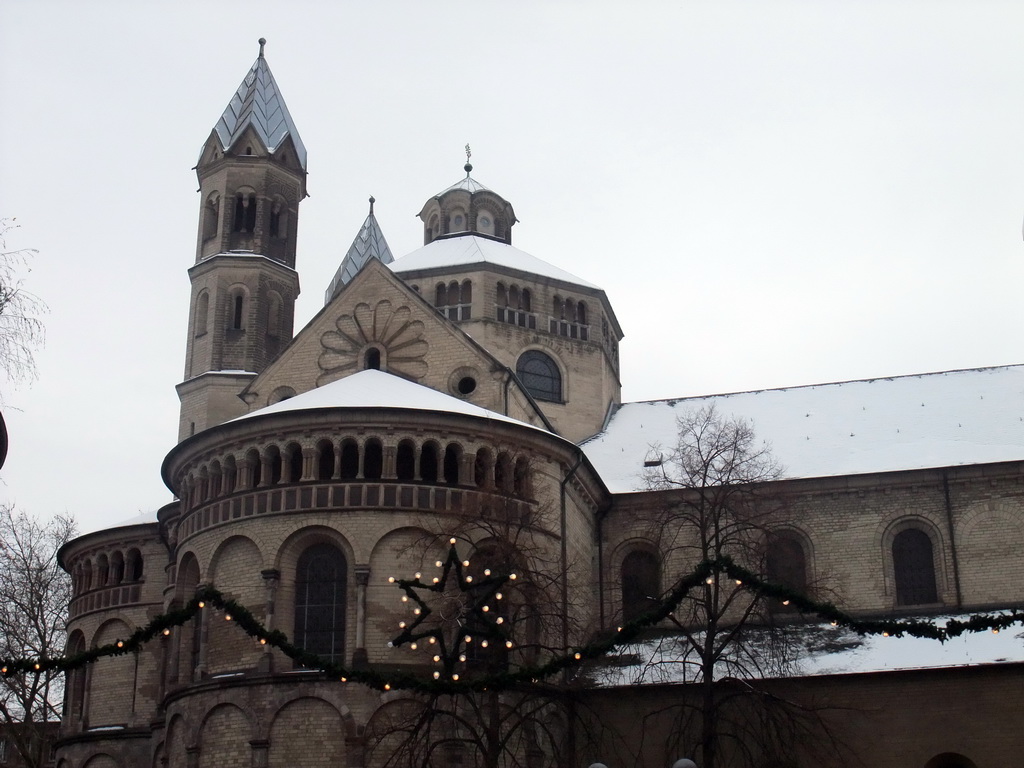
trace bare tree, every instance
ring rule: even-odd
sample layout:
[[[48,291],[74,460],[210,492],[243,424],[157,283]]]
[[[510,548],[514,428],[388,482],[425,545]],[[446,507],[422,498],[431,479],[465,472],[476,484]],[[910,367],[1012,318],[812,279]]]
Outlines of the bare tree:
[[[75,533],[75,524],[71,518],[57,516],[44,524],[8,504],[0,507],[0,658],[9,659],[59,656],[64,651],[65,639],[64,622],[72,591],[70,577],[57,563],[57,552]],[[0,676],[0,722],[9,727],[5,729],[26,765],[34,768],[44,764],[46,756],[38,725],[59,720],[64,687],[61,671],[45,670],[26,674],[16,673]]]
[[[6,250],[6,235],[17,226],[12,219],[0,219],[0,368],[10,382],[17,384],[33,380],[36,375],[35,351],[44,343],[45,329],[40,317],[48,312],[48,306],[37,296],[24,288],[24,274],[30,271],[29,262],[36,251],[29,249]]]
[[[823,721],[813,707],[784,698],[760,683],[769,678],[783,677],[791,670],[796,650],[791,633],[776,621],[785,608],[726,575],[717,575],[690,592],[669,619],[675,630],[663,638],[654,663],[671,664],[677,677],[694,684],[696,695],[675,705],[678,715],[672,731],[681,738],[677,754],[698,752],[702,768],[714,768],[726,760],[730,766],[761,763],[791,755],[797,741],[806,742],[811,736],[822,737]],[[787,522],[785,498],[775,490],[782,471],[767,445],[758,441],[749,421],[721,416],[712,406],[694,411],[678,419],[677,443],[662,452],[646,476],[648,489],[660,492],[661,505],[653,514],[652,534],[668,566],[685,573],[698,562],[730,560],[761,574],[774,568],[768,550],[773,532]]]

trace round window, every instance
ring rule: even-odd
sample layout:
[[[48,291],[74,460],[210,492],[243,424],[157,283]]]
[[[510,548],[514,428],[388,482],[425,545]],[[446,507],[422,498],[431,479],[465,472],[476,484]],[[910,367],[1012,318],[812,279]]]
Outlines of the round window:
[[[480,225],[483,227],[489,227],[491,223],[490,219],[485,216],[480,218]]]
[[[460,379],[457,384],[457,389],[460,394],[464,395],[468,395],[475,391],[477,384],[476,379],[470,376],[465,376]]]

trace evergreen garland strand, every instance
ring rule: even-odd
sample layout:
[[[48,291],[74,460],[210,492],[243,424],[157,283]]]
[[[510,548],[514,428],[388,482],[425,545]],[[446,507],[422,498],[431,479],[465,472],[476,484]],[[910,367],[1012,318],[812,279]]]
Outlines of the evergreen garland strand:
[[[968,633],[1002,630],[1024,621],[1024,611],[1014,608],[999,614],[972,615],[965,621],[950,619],[944,628],[923,620],[859,620],[828,602],[820,602],[787,587],[765,581],[757,574],[726,557],[702,562],[651,609],[636,619],[621,626],[612,634],[553,658],[541,665],[464,679],[426,679],[414,673],[348,668],[322,658],[290,643],[286,635],[278,630],[268,630],[248,609],[209,586],[200,588],[193,599],[179,609],[162,614],[126,638],[69,656],[0,659],[0,674],[7,676],[55,671],[70,672],[102,658],[136,653],[153,640],[190,621],[208,604],[224,612],[225,619],[236,622],[243,631],[261,644],[273,647],[304,668],[321,671],[330,678],[363,684],[378,691],[405,690],[429,694],[453,694],[487,690],[502,690],[517,686],[538,684],[563,670],[577,667],[585,661],[603,657],[615,648],[633,641],[648,627],[658,624],[676,610],[691,590],[714,578],[724,576],[736,581],[738,586],[768,598],[787,602],[800,611],[863,635],[908,636],[944,641]],[[415,632],[405,631],[391,643],[396,646],[415,638]],[[403,579],[398,585],[404,589],[416,582]]]

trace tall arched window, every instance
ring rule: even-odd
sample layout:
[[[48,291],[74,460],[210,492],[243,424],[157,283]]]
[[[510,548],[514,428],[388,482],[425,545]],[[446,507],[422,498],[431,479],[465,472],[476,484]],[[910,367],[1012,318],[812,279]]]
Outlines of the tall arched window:
[[[934,558],[931,538],[923,530],[911,528],[902,531],[895,536],[892,546],[893,567],[897,601],[897,605],[908,605],[929,604],[938,602],[934,565]]]
[[[74,723],[82,716],[85,697],[86,667],[82,666],[67,672],[66,689],[66,697],[65,714],[66,722]],[[73,657],[86,651],[84,637],[80,631],[74,631],[68,640],[66,656]]]
[[[371,439],[366,442],[364,449],[364,463],[363,467],[364,475],[366,479],[374,480],[381,479],[383,467],[383,451],[381,442],[375,439]]]
[[[797,592],[806,593],[808,585],[806,554],[802,543],[795,533],[783,531],[769,533],[766,544],[765,561],[766,576],[769,581],[789,588]]]
[[[621,565],[621,583],[623,606],[623,621],[628,622],[642,615],[657,603],[661,593],[660,582],[660,560],[654,553],[644,550],[635,550],[626,555]]]
[[[415,475],[415,446],[410,440],[403,440],[398,444],[396,455],[396,475],[398,480],[403,481],[410,481],[414,479]]]
[[[296,571],[295,620],[295,641],[298,646],[331,661],[341,661],[344,655],[347,567],[345,556],[337,547],[327,543],[318,543],[307,548],[299,558]]]
[[[516,372],[525,387],[535,399],[553,402],[562,402],[562,386],[560,370],[554,360],[546,354],[537,350],[528,350],[518,359]]]

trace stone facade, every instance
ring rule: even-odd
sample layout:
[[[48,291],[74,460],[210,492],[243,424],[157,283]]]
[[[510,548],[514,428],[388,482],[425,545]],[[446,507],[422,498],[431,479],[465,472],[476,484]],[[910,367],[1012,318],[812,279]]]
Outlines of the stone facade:
[[[509,611],[523,610],[529,638],[506,662],[532,661],[614,629],[632,609],[624,578],[637,552],[655,564],[653,589],[664,590],[697,562],[684,552],[692,531],[665,526],[684,489],[612,493],[577,444],[599,431],[620,400],[618,346],[622,333],[605,293],[589,284],[487,261],[405,269],[371,260],[302,330],[292,335],[298,205],[305,193],[305,155],[295,134],[269,149],[257,129],[233,125],[237,139],[228,147],[213,133],[199,162],[201,206],[181,401],[180,441],[163,462],[162,475],[175,498],[153,522],[78,537],[60,553],[75,582],[68,623],[70,652],[117,641],[210,584],[246,606],[262,623],[347,665],[429,672],[426,656],[388,645],[408,611],[390,578],[432,571],[454,536],[469,559],[510,557],[526,577],[511,595]],[[103,659],[70,675],[57,768],[244,766],[367,766],[388,764],[386,720],[408,697],[327,678],[252,640],[220,612],[205,607],[198,617],[133,654]],[[865,616],[996,609],[1024,601],[1023,462],[777,481],[771,490],[785,505],[764,527],[785,542],[808,587]],[[840,702],[855,712],[837,727],[869,765],[929,767],[1012,764],[1020,695],[1019,664],[995,667],[778,680],[772,684],[797,700]],[[564,721],[522,743],[525,765],[584,765],[600,751],[608,764],[668,765],[673,757],[667,722],[662,747],[640,742],[630,720],[691,692],[684,685],[587,692],[587,711],[605,736],[587,741]],[[427,249],[456,238],[485,238],[511,248],[512,205],[468,176],[465,180],[429,200],[422,211]],[[897,542],[906,531],[931,553],[931,573],[910,594],[900,580]],[[329,397],[364,381],[381,388],[376,405]],[[328,605],[309,602],[312,562],[334,590]],[[391,378],[433,399],[393,400]],[[953,725],[978,702],[986,714],[969,729]],[[431,763],[474,761],[450,746]]]

